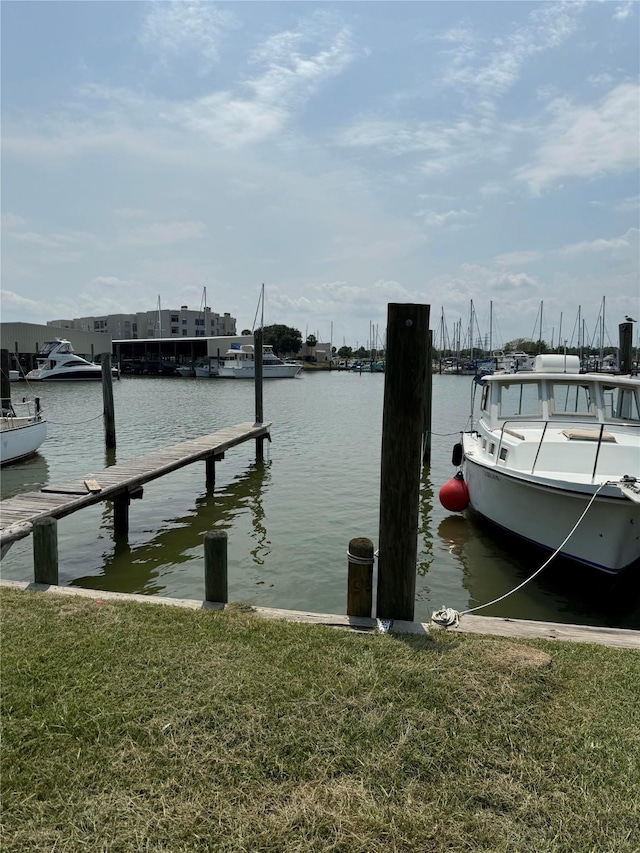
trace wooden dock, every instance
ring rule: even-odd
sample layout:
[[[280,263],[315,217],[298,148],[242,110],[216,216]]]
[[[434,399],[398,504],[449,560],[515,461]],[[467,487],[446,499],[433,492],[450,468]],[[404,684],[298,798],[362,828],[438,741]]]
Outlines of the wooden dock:
[[[215,477],[215,461],[223,458],[225,451],[248,440],[270,438],[270,423],[241,423],[210,434],[173,445],[143,456],[127,460],[115,465],[57,485],[47,485],[39,491],[24,493],[0,502],[0,546],[2,553],[15,541],[29,535],[32,531],[34,522],[47,517],[58,519],[91,505],[107,500],[114,500],[115,508],[114,524],[126,529],[128,505],[131,499],[140,496],[144,484],[194,462],[205,461],[207,466],[207,482],[213,484]]]

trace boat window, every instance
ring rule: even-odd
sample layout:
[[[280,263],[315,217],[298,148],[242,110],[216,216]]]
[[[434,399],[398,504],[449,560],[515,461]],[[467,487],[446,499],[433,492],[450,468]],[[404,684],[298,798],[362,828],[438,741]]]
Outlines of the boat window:
[[[495,443],[492,442],[490,445],[489,450],[489,455],[493,455],[495,450]]]
[[[501,448],[499,456],[500,460],[505,461],[506,461],[508,455],[508,451],[505,447]]]
[[[593,416],[596,414],[594,401],[590,386],[559,381],[549,383],[549,406],[550,414],[557,416],[569,414],[574,415],[589,415]]]
[[[605,418],[616,419],[627,421],[640,422],[640,415],[637,389],[632,388],[614,387],[606,387],[604,390],[605,408]]]
[[[532,382],[510,382],[500,384],[499,393],[499,417],[504,418],[530,416],[540,416],[541,408],[538,383]]]
[[[488,384],[485,384],[482,390],[481,405],[481,409],[486,412],[489,411],[489,393],[490,389]]]
[[[486,450],[487,443],[486,439],[483,438],[482,441],[482,449],[483,451]]]

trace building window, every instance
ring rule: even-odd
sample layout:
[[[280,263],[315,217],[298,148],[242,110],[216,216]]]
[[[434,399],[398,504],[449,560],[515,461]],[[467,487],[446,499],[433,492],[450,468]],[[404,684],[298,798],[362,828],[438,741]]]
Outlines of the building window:
[[[170,317],[170,322],[173,323],[178,323],[179,321],[179,315],[173,314]]]
[[[171,334],[178,334],[179,329],[178,328],[177,326],[172,326],[171,329]]]

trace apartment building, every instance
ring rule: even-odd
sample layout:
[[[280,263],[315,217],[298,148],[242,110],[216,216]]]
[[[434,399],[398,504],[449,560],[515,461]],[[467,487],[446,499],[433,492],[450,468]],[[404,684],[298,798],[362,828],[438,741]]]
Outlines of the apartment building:
[[[115,340],[133,339],[228,336],[236,334],[236,318],[231,317],[229,313],[219,314],[206,307],[202,310],[190,310],[184,305],[178,310],[165,309],[129,314],[116,314],[75,318],[71,320],[54,320],[47,322],[48,326],[82,331],[107,333]]]

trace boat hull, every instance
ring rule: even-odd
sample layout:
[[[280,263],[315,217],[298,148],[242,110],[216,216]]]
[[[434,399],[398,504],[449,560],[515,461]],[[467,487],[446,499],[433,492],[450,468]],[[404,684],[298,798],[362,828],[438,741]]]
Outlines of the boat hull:
[[[18,461],[30,456],[36,452],[47,436],[47,421],[30,421],[20,424],[19,422],[27,419],[15,418],[14,422],[19,425],[2,428],[0,435],[0,464],[4,465]]]
[[[26,378],[30,381],[50,382],[87,381],[102,381],[102,372],[100,368],[96,370],[81,368],[75,368],[65,373],[61,371],[46,371],[38,370],[30,372]]]
[[[559,548],[586,508],[598,486],[580,487],[573,483],[563,488],[560,484],[534,482],[493,467],[483,465],[465,456],[463,464],[463,473],[469,492],[470,505],[478,513],[502,528],[544,548],[552,550]],[[607,487],[608,494],[596,497],[587,514],[561,551],[562,556],[609,573],[617,573],[640,558],[640,506],[622,495],[617,496],[615,487]]]

